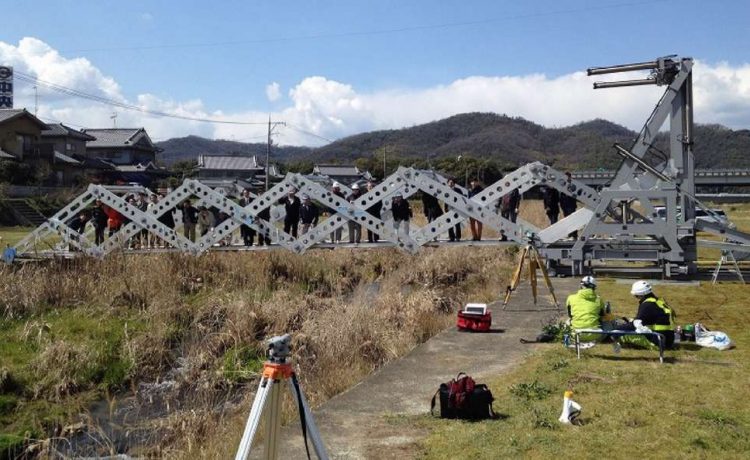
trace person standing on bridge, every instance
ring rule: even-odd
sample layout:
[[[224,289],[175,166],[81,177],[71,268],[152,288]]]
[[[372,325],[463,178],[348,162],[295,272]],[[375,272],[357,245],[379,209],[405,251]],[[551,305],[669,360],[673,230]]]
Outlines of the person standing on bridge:
[[[461,240],[461,226],[460,222],[451,227],[448,231],[449,237],[449,241],[453,242],[457,242]],[[448,187],[458,194],[464,197],[462,190],[455,184],[455,179],[451,178],[447,182]],[[447,213],[453,211],[446,201],[445,206],[445,212]]]
[[[408,236],[410,231],[410,220],[413,216],[411,208],[407,200],[405,200],[400,192],[397,192],[393,197],[391,207],[394,229],[399,239],[400,239],[402,234]],[[400,232],[403,226],[403,233]]]
[[[301,204],[299,198],[297,197],[295,189],[290,189],[286,197],[282,198],[281,203],[283,203],[285,207],[284,228],[283,227],[284,232],[289,233],[296,239],[298,235],[298,225],[300,218],[300,212]]]
[[[107,227],[107,215],[104,210],[101,200],[97,199],[95,202],[95,205],[92,211],[92,221],[95,233],[95,244],[99,245],[104,242],[104,234]]]
[[[183,230],[185,238],[189,240],[194,242],[196,237],[195,229],[198,221],[198,210],[191,204],[190,200],[184,200],[182,207],[182,212]]]
[[[366,209],[367,212],[377,219],[381,219],[382,201],[378,200],[373,202],[372,206]],[[368,242],[370,243],[379,242],[379,235],[368,228],[367,232]],[[369,181],[367,184],[367,192],[369,193],[375,186],[373,181]]]
[[[343,227],[339,227],[332,232],[331,233],[331,243],[336,244],[341,243],[342,234],[343,234]],[[332,185],[331,192],[334,195],[340,198],[345,199],[345,194],[341,191],[341,187],[339,183],[334,181]]]
[[[348,238],[350,244],[359,244],[361,241],[361,232],[362,228],[360,224],[352,220],[348,220],[347,224],[348,226]],[[360,188],[358,184],[354,183],[351,188],[353,192],[347,198],[347,202],[353,203],[362,196]]]
[[[559,192],[554,188],[547,186],[542,186],[543,205],[544,205],[545,212],[550,222],[550,226],[554,224],[558,221],[560,208],[560,199]]]
[[[300,220],[302,224],[301,234],[303,235],[308,232],[310,228],[318,225],[319,213],[318,207],[313,203],[308,195],[302,195],[302,204],[300,210]]]
[[[473,218],[470,218],[470,230],[472,234],[472,241],[480,241],[482,237],[483,227],[483,223]],[[472,178],[470,182],[469,198],[472,198],[482,192],[483,190],[477,178]]]

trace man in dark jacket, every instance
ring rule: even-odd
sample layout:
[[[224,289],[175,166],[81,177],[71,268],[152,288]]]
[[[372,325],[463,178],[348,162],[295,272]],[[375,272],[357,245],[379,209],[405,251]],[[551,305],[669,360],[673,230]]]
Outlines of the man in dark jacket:
[[[267,227],[271,227],[270,220],[270,207],[267,207],[257,213],[257,219],[264,221]],[[264,246],[262,245],[271,246],[271,238],[260,231],[258,234],[258,239],[257,246]]]
[[[399,239],[401,234],[408,236],[410,229],[410,220],[413,214],[408,201],[403,198],[402,194],[399,192],[394,195],[391,207],[394,229]],[[401,233],[401,229],[403,226],[403,233]]]
[[[461,224],[457,223],[452,227],[448,231],[449,237],[449,241],[453,242],[461,240]],[[448,187],[458,194],[463,195],[461,189],[455,184],[455,180],[452,178],[450,178],[447,183]],[[445,212],[451,212],[452,208],[445,202]]]
[[[379,219],[381,218],[382,202],[378,200],[373,203],[374,204],[365,210],[373,216]],[[379,241],[379,235],[368,228],[367,232],[368,242],[372,243]],[[367,191],[368,193],[374,188],[374,184],[371,180],[367,185]]]
[[[544,208],[549,220],[551,225],[555,224],[558,220],[559,213],[560,209],[559,204],[559,193],[556,189],[547,186],[543,186],[542,191]]]
[[[104,242],[104,233],[107,226],[107,215],[104,211],[102,202],[96,199],[95,206],[92,211],[92,221],[95,232],[95,244],[98,245]]]
[[[301,234],[305,234],[310,228],[318,225],[319,213],[318,207],[313,203],[308,195],[302,195],[302,204],[300,210],[300,218],[302,225]]]
[[[198,220],[198,210],[191,204],[190,200],[185,200],[182,207],[182,217],[184,236],[191,241],[195,241],[196,236],[195,231]]]
[[[300,210],[301,204],[299,199],[296,195],[296,190],[290,189],[287,196],[283,198],[279,201],[284,204],[286,214],[284,220],[284,232],[289,233],[295,238],[298,236],[298,225],[300,218]]]
[[[502,217],[509,220],[515,224],[517,220],[518,210],[520,203],[520,194],[518,189],[514,189],[502,197],[499,204]],[[507,241],[507,236],[501,229],[501,241]]]
[[[255,231],[252,227],[242,224],[240,227],[240,231],[241,237],[243,241],[244,246],[252,246],[255,238]],[[243,207],[248,206],[252,201],[250,190],[246,189],[242,191],[241,197],[239,201],[239,205]]]

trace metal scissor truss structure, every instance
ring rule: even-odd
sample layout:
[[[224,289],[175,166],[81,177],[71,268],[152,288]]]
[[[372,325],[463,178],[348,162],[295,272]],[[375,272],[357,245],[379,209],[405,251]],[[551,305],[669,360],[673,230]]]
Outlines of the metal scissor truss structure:
[[[577,181],[568,182],[562,173],[539,162],[524,165],[469,199],[447,186],[447,179],[434,172],[402,167],[367,193],[350,202],[302,175],[290,173],[279,183],[244,206],[225,194],[190,178],[146,211],[126,202],[122,196],[139,190],[134,188],[94,185],[16,245],[18,257],[34,257],[67,254],[101,257],[123,248],[130,239],[145,231],[162,241],[163,248],[154,251],[181,251],[197,255],[212,250],[240,249],[244,246],[221,246],[243,224],[272,242],[271,246],[301,253],[313,247],[332,246],[325,242],[332,232],[352,222],[381,236],[379,246],[395,246],[412,254],[427,245],[440,244],[439,237],[456,225],[474,219],[504,235],[510,243],[533,244],[552,266],[568,266],[572,275],[583,273],[589,260],[649,261],[661,266],[667,276],[693,271],[697,257],[696,229],[723,235],[729,242],[704,242],[709,245],[728,250],[749,251],[750,236],[730,229],[719,222],[695,222],[695,206],[703,206],[695,199],[692,127],[692,60],[667,57],[644,63],[589,69],[590,75],[639,70],[651,70],[649,78],[619,82],[595,83],[595,88],[652,84],[667,86],[664,94],[631,147],[614,146],[624,160],[610,186],[598,191]],[[502,217],[499,208],[500,198],[516,189],[521,193],[542,184],[577,199],[580,209],[551,226],[541,229],[521,219],[514,222]],[[408,233],[398,231],[391,213],[392,198],[399,193],[406,199],[418,192],[431,195],[444,203],[450,210],[432,222]],[[282,230],[277,221],[283,216],[275,209],[270,218],[261,218],[291,191],[309,196],[324,213],[316,226],[296,238]],[[159,220],[164,213],[174,213],[187,198],[196,205],[214,208],[227,217],[210,231],[193,242]],[[129,223],[99,245],[93,244],[90,232],[81,234],[72,230],[68,224],[80,211],[90,206],[96,199],[125,217]],[[667,118],[669,122],[669,152],[652,153],[654,139]],[[656,206],[666,207],[666,219],[657,215]],[[368,212],[381,204],[380,216]],[[578,230],[578,238],[569,238],[569,233]]]

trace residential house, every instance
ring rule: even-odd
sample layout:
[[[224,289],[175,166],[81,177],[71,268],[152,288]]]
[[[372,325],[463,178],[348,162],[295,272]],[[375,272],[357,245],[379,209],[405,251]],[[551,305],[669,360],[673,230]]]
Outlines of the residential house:
[[[221,186],[225,187],[233,183],[248,183],[252,189],[262,189],[265,183],[265,168],[255,155],[242,155],[238,154],[222,155],[209,155],[199,155],[197,168],[199,180],[214,187]],[[283,178],[276,165],[271,164],[268,169],[270,182],[274,183]]]
[[[373,179],[371,175],[368,171],[361,171],[356,165],[344,165],[320,164],[313,167],[313,176],[326,176],[332,181],[338,182],[347,186],[357,183],[361,184]]]
[[[132,165],[152,163],[156,161],[156,154],[163,150],[154,144],[144,128],[115,128],[111,129],[85,129],[81,131],[97,139],[87,143],[86,152],[86,157],[103,159],[115,165]]]
[[[39,152],[37,146],[41,136],[42,131],[47,130],[47,125],[35,116],[24,109],[0,109],[0,159],[35,162],[39,160]]]
[[[84,166],[83,160],[85,156],[87,142],[94,141],[95,137],[69,127],[61,123],[56,124],[48,124],[48,130],[41,132],[41,139],[38,144],[41,157],[50,163],[52,174],[52,182],[58,186],[65,186],[78,185],[87,182],[87,176],[97,176],[99,169],[87,170]]]
[[[259,162],[256,155],[199,155],[197,169],[198,167],[198,180],[207,179],[232,180],[237,179],[246,180],[250,180],[259,175],[263,175],[264,167]]]

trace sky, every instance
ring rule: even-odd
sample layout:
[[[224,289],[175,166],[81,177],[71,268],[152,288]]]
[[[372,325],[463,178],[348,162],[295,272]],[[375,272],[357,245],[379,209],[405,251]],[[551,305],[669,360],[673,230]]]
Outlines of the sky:
[[[360,132],[408,127],[467,112],[492,112],[522,117],[549,127],[567,126],[599,117],[638,130],[665,89],[654,86],[593,91],[591,83],[602,80],[640,78],[644,75],[619,74],[606,78],[585,76],[587,67],[647,61],[670,54],[694,58],[695,120],[700,123],[719,123],[734,129],[750,129],[750,2],[746,0],[543,0],[522,2],[501,0],[258,1],[76,0],[5,0],[0,4],[3,26],[0,30],[0,65],[12,65],[16,72],[15,107],[25,107],[47,122],[62,122],[75,128],[145,127],[155,140],[191,135],[249,142],[265,142],[268,119],[285,123],[274,128],[275,144],[314,146]],[[117,102],[118,107],[83,98],[80,94]],[[182,118],[158,116],[143,111],[174,115]],[[225,123],[200,122],[194,119],[206,119]]]

